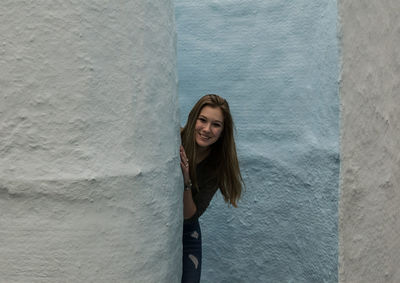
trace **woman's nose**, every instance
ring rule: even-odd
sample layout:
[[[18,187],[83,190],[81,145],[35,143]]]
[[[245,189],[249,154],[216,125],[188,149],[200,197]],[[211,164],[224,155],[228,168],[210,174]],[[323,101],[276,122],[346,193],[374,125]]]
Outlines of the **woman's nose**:
[[[209,132],[211,127],[212,126],[208,123],[205,125],[204,126],[203,130]]]

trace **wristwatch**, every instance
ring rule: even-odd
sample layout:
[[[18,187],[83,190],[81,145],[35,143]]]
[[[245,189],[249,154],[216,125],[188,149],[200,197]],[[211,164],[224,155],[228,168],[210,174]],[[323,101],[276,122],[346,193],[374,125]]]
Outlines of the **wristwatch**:
[[[184,191],[188,191],[191,190],[192,186],[191,180],[190,182],[189,180],[189,184],[186,185],[185,183],[184,190]]]

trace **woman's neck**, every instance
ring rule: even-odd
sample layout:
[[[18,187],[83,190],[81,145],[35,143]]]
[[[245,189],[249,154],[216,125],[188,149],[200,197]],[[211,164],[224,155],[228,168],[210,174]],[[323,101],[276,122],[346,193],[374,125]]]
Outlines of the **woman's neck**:
[[[204,160],[209,155],[211,148],[209,147],[204,148],[202,147],[197,147],[197,153],[196,162],[197,164]]]

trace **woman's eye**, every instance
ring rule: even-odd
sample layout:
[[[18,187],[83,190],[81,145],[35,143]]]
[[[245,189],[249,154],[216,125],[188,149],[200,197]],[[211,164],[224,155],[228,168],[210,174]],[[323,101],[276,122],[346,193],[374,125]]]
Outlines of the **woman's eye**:
[[[221,127],[221,125],[219,124],[214,124],[215,127]]]
[[[203,118],[199,118],[200,121],[204,122],[207,121]]]

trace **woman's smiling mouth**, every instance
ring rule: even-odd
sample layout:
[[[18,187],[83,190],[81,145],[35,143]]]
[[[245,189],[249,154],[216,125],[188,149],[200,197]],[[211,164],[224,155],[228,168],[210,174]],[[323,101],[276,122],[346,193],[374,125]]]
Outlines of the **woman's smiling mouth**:
[[[203,140],[209,140],[211,137],[206,136],[201,134],[200,132],[199,135]]]

